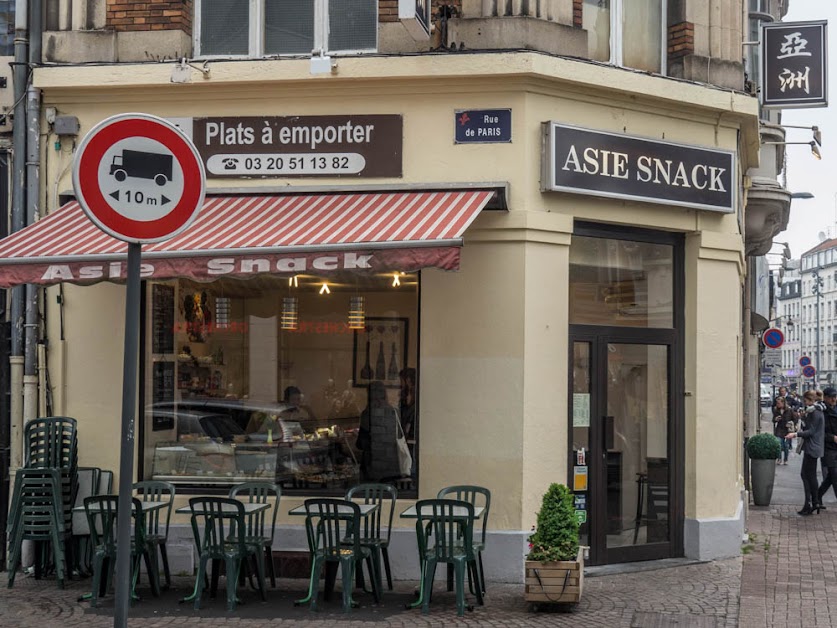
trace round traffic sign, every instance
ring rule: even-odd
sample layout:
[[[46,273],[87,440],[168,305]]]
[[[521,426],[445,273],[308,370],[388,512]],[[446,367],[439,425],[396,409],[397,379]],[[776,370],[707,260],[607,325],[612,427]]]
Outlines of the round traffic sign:
[[[805,367],[811,364],[811,358],[808,356],[804,356],[800,357],[799,362],[800,366]]]
[[[811,365],[808,365],[803,368],[802,372],[804,377],[808,378],[812,378],[816,375],[816,371],[815,367]]]
[[[772,328],[767,330],[763,333],[762,338],[764,345],[773,349],[781,347],[784,341],[784,334],[779,328]]]
[[[115,238],[129,242],[142,243],[158,242],[173,237],[188,227],[202,206],[205,193],[205,173],[202,161],[191,140],[172,124],[158,117],[146,114],[130,113],[110,117],[93,127],[79,145],[73,167],[73,185],[80,205],[90,219],[101,229]]]

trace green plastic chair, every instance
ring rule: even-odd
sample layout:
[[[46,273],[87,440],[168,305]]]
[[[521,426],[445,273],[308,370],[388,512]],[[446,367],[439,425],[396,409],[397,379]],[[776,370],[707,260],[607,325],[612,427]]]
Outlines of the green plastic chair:
[[[9,552],[8,557],[8,589],[13,587],[23,540],[30,540],[40,544],[44,550],[48,543],[51,550],[59,588],[63,588],[67,569],[66,551],[70,551],[72,545],[71,526],[71,519],[65,519],[61,488],[61,474],[58,469],[38,468],[21,468],[16,472],[14,491],[8,521]],[[45,560],[35,559],[36,578],[40,577]]]
[[[199,610],[206,577],[208,560],[224,561],[226,570],[227,610],[234,610],[239,599],[236,594],[239,573],[243,562],[251,556],[255,557],[259,590],[262,600],[266,602],[264,574],[264,556],[262,544],[247,543],[247,527],[244,505],[239,501],[234,499],[213,497],[194,497],[189,502],[192,513],[191,520],[195,541],[199,549],[199,563],[195,589],[194,609]],[[216,562],[212,571],[213,591],[217,585],[218,573]]]
[[[355,571],[358,563],[366,560],[372,577],[373,595],[376,604],[380,599],[380,592],[378,586],[381,578],[372,559],[370,548],[360,545],[360,535],[352,532],[360,530],[361,518],[359,505],[347,500],[323,498],[305,500],[304,504],[306,511],[306,530],[312,563],[308,596],[301,600],[296,601],[295,605],[309,603],[312,611],[316,610],[319,582],[322,570],[326,563],[339,563],[341,568],[343,592],[343,610],[347,613],[358,604],[351,598]]]
[[[145,502],[166,502],[167,506],[159,510],[149,511],[145,516],[145,524],[146,542],[153,547],[155,552],[159,549],[164,573],[166,590],[171,587],[171,577],[167,554],[167,544],[170,520],[176,491],[173,484],[160,481],[141,481],[133,484],[133,489],[140,493],[140,501]]]
[[[117,549],[117,536],[118,496],[111,495],[88,496],[83,502],[89,525],[92,545],[93,579],[90,600],[93,607],[97,607],[99,597],[110,590],[116,565]],[[137,601],[136,587],[139,576],[141,562],[144,560],[151,585],[152,594],[156,597],[160,596],[159,578],[155,547],[148,544],[145,534],[145,519],[142,514],[141,504],[138,499],[132,497],[132,511],[133,533],[131,540],[131,598]]]
[[[491,492],[487,488],[471,485],[456,485],[443,488],[437,494],[438,499],[453,499],[465,501],[476,507],[480,506],[484,508],[481,519],[482,523],[481,532],[474,541],[474,549],[476,553],[479,567],[478,580],[482,593],[486,592],[485,582],[482,558],[482,554],[486,546],[487,523],[491,504]],[[447,577],[448,591],[452,591],[452,567],[449,565]]]
[[[253,481],[239,484],[232,487],[229,492],[229,497],[233,499],[240,499],[246,495],[246,503],[269,503],[270,499],[275,499],[269,522],[270,526],[267,530],[269,509],[248,515],[246,533],[248,543],[260,544],[263,548],[264,556],[269,573],[272,587],[276,588],[276,577],[272,551],[279,504],[281,497],[281,489],[278,485],[268,482]]]
[[[387,579],[388,590],[393,590],[391,568],[388,554],[393,520],[397,497],[397,490],[393,485],[378,483],[367,483],[358,485],[349,489],[346,494],[346,500],[358,500],[364,504],[377,504],[378,508],[373,513],[362,518],[361,545],[370,548],[377,566],[377,573],[381,573],[380,563],[382,557]],[[389,507],[387,526],[385,534],[382,527],[384,505],[388,502]],[[383,587],[379,581],[379,590]]]
[[[422,581],[420,595],[422,599],[422,613],[428,613],[434,578],[437,564],[441,562],[451,565],[455,573],[457,614],[462,617],[466,608],[464,588],[465,572],[477,579],[477,564],[474,552],[473,536],[474,506],[466,501],[446,499],[419,500],[416,504],[417,517],[416,531],[422,568]],[[483,605],[481,588],[477,586],[475,592],[478,604]],[[467,610],[473,610],[473,606],[468,605]]]

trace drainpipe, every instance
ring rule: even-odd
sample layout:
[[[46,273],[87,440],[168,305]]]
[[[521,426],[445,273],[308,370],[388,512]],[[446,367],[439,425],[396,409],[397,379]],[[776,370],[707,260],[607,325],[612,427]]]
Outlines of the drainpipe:
[[[23,412],[24,426],[38,416],[38,380],[37,365],[39,326],[39,296],[37,286],[28,283],[25,287],[24,361],[23,390]],[[26,152],[27,224],[33,224],[39,215],[40,112],[40,90],[30,85],[27,91],[27,120],[26,129],[27,137]],[[33,15],[39,11],[35,7],[40,7],[40,2],[34,2],[33,7],[32,34],[32,44],[30,48],[30,57],[34,63],[38,63],[33,54],[38,48],[35,44],[36,37],[34,27],[37,21]]]
[[[26,94],[28,71],[28,0],[16,0],[15,9],[15,63],[13,71],[14,83],[13,137],[11,233],[17,232],[26,225],[26,202],[24,185],[25,177],[26,137],[26,106],[24,100]],[[23,465],[23,400],[22,396],[24,363],[23,336],[24,303],[25,293],[24,286],[18,286],[12,289],[11,310],[10,401],[11,427],[10,441],[11,455],[11,471],[15,471]]]

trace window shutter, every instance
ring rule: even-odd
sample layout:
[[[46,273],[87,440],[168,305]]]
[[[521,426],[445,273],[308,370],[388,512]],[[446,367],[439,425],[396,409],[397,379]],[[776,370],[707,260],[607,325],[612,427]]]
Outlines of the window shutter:
[[[265,4],[265,33],[264,40],[265,54],[310,54],[314,48],[314,36],[315,2],[308,0],[304,1],[294,0],[267,0]]]
[[[329,0],[329,27],[328,52],[353,51],[373,51],[377,50],[378,6],[378,0]]]
[[[249,10],[249,0],[202,0],[200,7],[200,55],[249,55],[249,23],[250,19]]]

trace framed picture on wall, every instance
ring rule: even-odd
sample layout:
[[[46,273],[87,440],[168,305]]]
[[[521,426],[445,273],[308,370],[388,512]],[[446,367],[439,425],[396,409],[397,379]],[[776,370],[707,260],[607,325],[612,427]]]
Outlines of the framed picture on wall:
[[[355,387],[364,387],[373,381],[380,380],[389,388],[400,388],[399,372],[407,365],[408,356],[409,319],[405,317],[366,317],[364,330],[354,330],[353,355],[353,379]]]

